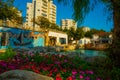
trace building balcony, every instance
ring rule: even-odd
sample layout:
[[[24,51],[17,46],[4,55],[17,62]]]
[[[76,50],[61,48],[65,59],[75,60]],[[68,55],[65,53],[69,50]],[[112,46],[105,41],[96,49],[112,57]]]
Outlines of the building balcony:
[[[46,9],[42,9],[42,12],[47,13],[47,10]]]
[[[47,10],[47,6],[42,6],[42,8]]]

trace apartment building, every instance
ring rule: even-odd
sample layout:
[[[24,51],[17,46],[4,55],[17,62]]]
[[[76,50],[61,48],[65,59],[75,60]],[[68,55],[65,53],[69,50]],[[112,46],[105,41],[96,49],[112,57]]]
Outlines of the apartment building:
[[[61,21],[61,25],[62,29],[66,29],[64,28],[68,29],[73,28],[76,30],[77,27],[77,23],[72,19],[62,19]]]
[[[26,17],[26,21],[27,25],[31,27],[31,26],[35,26],[35,25],[32,21],[38,17],[38,16],[42,16],[48,19],[50,22],[55,23],[56,23],[56,6],[54,5],[52,0],[33,0],[32,3],[27,3],[27,8]]]

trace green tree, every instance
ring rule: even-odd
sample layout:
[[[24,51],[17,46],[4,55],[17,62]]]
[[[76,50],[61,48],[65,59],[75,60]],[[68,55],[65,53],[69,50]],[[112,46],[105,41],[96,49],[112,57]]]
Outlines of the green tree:
[[[40,28],[49,29],[59,30],[59,26],[54,23],[52,23],[46,18],[42,16],[38,16],[36,20],[35,18],[35,23],[33,20],[34,23],[40,26]]]
[[[46,29],[50,28],[50,21],[46,18],[42,16],[38,16],[36,20],[35,18],[35,23],[33,20],[34,23],[40,26],[40,28],[45,28]]]
[[[91,30],[85,33],[85,37],[87,37],[92,38],[93,34],[99,33],[100,30],[99,30],[92,28]]]
[[[88,31],[85,33],[85,37],[93,38],[92,37],[93,34],[95,34],[91,32],[93,31]]]
[[[22,17],[19,15],[20,13],[17,8],[16,9],[13,5],[14,0],[0,0],[0,19],[5,21],[8,20],[21,24],[22,22]]]
[[[68,37],[68,41],[70,41],[67,43],[71,43],[71,42],[74,38],[75,34],[75,32],[74,28],[70,27],[72,28],[69,29],[66,28],[62,30],[67,33]]]
[[[60,30],[59,26],[54,23],[51,23],[50,27],[51,29]]]
[[[77,28],[75,32],[74,38],[75,40],[79,40],[79,39],[83,38],[85,33],[84,32],[82,29],[83,28]]]

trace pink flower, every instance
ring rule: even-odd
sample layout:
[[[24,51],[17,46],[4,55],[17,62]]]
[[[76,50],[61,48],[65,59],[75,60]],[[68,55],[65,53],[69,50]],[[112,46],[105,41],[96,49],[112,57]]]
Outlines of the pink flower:
[[[84,75],[86,73],[84,71],[80,71],[80,74]]]
[[[64,61],[65,62],[67,62],[66,58]]]
[[[89,72],[88,70],[85,71],[87,75]]]
[[[89,74],[93,74],[93,71],[91,70],[88,71]]]
[[[83,79],[83,75],[80,75],[79,78],[82,79]]]
[[[99,78],[95,79],[98,80],[102,80]]]
[[[9,65],[8,68],[13,69],[15,69],[15,66],[13,65]]]
[[[90,77],[88,76],[84,79],[86,80],[90,80]]]
[[[76,71],[72,71],[72,75],[74,75],[78,73]]]

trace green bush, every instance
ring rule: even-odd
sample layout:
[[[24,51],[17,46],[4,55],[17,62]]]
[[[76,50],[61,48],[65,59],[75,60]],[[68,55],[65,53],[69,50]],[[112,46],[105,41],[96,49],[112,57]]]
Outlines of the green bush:
[[[114,67],[111,71],[111,76],[112,80],[120,80],[120,68]]]
[[[5,50],[7,51],[1,54],[0,55],[0,60],[6,60],[10,58],[11,58],[15,57],[13,56],[16,55],[16,54],[11,47],[9,47]]]

